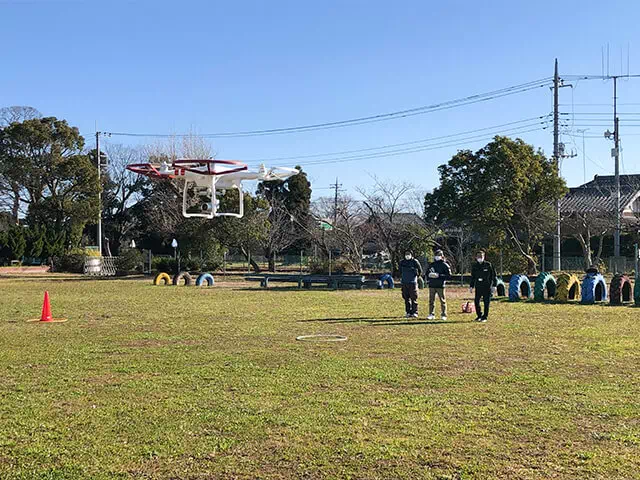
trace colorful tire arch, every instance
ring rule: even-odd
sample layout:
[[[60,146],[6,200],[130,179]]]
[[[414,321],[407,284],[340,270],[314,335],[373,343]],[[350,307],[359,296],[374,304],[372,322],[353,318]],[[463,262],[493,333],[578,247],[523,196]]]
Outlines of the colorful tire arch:
[[[210,273],[202,273],[197,277],[196,282],[196,286],[203,286],[206,282],[206,286],[210,287],[214,286],[215,282],[213,275]]]
[[[557,284],[556,280],[553,275],[547,272],[541,272],[537,277],[534,286],[534,299],[537,301],[543,301],[547,299],[555,298],[557,291]]]
[[[604,278],[601,274],[589,274],[583,279],[582,286],[582,292],[581,303],[586,304],[593,304],[597,302],[603,302],[607,300],[607,287]]]
[[[155,285],[170,285],[172,284],[172,280],[170,276],[166,273],[162,272],[157,275],[156,276],[153,281],[154,286]]]
[[[513,275],[509,283],[509,301],[518,301],[522,299],[529,299],[531,296],[531,285],[529,280],[526,275]]]
[[[174,276],[173,281],[173,285],[175,286],[179,286],[181,281],[184,281],[184,285],[187,286],[191,286],[193,283],[193,279],[189,273],[185,271],[182,271]]]
[[[496,288],[496,296],[499,297],[503,297],[507,296],[507,289],[505,284],[503,280],[498,278]]]
[[[572,300],[577,300],[581,298],[581,287],[580,282],[577,276],[569,273],[561,273],[556,280],[557,286],[555,300],[565,302]]]
[[[613,277],[610,286],[610,305],[620,305],[632,301],[632,297],[634,294],[630,278],[626,275],[618,274]]]

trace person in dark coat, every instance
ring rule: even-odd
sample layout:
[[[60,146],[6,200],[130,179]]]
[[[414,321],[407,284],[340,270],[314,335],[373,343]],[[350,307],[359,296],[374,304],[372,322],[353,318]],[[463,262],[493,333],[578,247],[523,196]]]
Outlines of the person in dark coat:
[[[494,268],[489,262],[485,261],[485,254],[484,250],[479,250],[476,254],[476,262],[472,265],[470,290],[473,294],[475,288],[475,307],[477,316],[476,321],[483,323],[487,321],[489,313],[491,296],[497,285],[497,276]],[[481,298],[484,304],[484,314],[482,309]]]
[[[427,269],[427,273],[429,290],[429,314],[427,318],[429,320],[435,319],[435,300],[437,295],[439,297],[441,306],[441,319],[447,321],[447,307],[445,291],[446,282],[451,276],[451,271],[449,265],[445,262],[444,255],[442,250],[437,250],[434,256],[434,260]]]
[[[422,267],[418,261],[413,256],[412,252],[406,252],[405,257],[399,264],[401,276],[401,280],[402,296],[405,302],[406,318],[418,318],[418,277],[422,275]]]

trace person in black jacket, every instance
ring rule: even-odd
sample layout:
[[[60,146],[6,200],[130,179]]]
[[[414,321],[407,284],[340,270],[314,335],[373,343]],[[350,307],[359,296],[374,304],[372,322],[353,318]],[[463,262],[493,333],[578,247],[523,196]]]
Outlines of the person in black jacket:
[[[405,258],[399,264],[401,276],[402,296],[405,302],[406,318],[418,318],[418,277],[422,275],[422,267],[419,262],[419,261],[413,258],[412,252],[405,252]]]
[[[428,267],[427,272],[429,291],[429,314],[427,318],[429,320],[435,319],[435,300],[437,295],[439,297],[441,306],[441,319],[446,321],[447,317],[447,308],[445,292],[445,286],[446,282],[451,276],[451,271],[449,265],[445,262],[442,250],[436,250],[434,257],[434,261]]]
[[[485,260],[485,254],[484,250],[479,250],[476,254],[476,262],[472,265],[470,289],[471,293],[475,288],[475,307],[477,315],[476,321],[485,323],[488,318],[492,291],[497,287],[497,276],[495,270],[491,264]],[[484,314],[480,300],[483,299],[484,307]]]

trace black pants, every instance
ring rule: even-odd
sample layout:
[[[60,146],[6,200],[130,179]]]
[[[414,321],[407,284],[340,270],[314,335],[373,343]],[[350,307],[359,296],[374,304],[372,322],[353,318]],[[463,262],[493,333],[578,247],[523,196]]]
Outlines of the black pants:
[[[476,312],[478,317],[488,318],[490,308],[491,292],[491,288],[475,288],[475,306]],[[481,299],[483,300],[484,306],[484,315],[481,305]]]
[[[402,296],[405,302],[405,310],[407,314],[411,314],[418,313],[418,288],[417,284],[402,284]]]

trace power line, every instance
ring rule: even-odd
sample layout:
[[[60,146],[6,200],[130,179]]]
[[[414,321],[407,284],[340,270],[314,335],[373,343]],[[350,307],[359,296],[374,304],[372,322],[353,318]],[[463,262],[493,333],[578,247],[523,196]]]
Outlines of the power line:
[[[571,115],[596,115],[609,116],[612,114],[609,112],[560,112],[560,115],[566,115],[564,116]],[[618,112],[617,115],[622,115],[639,116],[640,112]]]
[[[561,106],[601,106],[612,107],[614,103],[582,103],[566,104],[562,104],[562,103],[558,105]],[[635,106],[640,105],[640,103],[618,103],[619,106]]]
[[[497,125],[440,136],[427,138],[411,141],[359,149],[312,154],[293,156],[266,158],[246,161],[249,163],[256,162],[256,163],[289,160],[296,160],[313,158],[328,157],[339,155],[345,155],[392,148],[431,142],[436,140],[440,140],[457,137],[489,130],[493,130],[513,125],[524,124],[517,128],[529,127],[535,125],[545,124],[544,118],[549,119],[549,115],[533,117]]]
[[[593,160],[586,152],[579,147],[575,141],[575,136],[568,132],[563,132],[572,139],[571,143],[585,156],[588,161],[589,159],[589,161],[600,169],[608,173],[609,173],[609,169],[608,171],[603,165],[598,162]],[[585,136],[585,138],[589,138],[591,137]],[[596,138],[600,138],[602,137],[598,137]]]
[[[490,140],[495,136],[487,134],[473,137],[456,139],[417,148],[396,150],[397,151],[382,152],[364,155],[359,155],[348,157],[337,158],[324,160],[312,161],[303,163],[303,166],[321,165],[374,159],[394,157],[396,156],[416,153],[450,147],[463,147],[468,146],[468,143]],[[497,132],[496,134],[506,133],[521,134],[545,130],[545,127],[539,127],[509,132]]]
[[[562,79],[575,80],[608,80],[616,78],[640,78],[640,74],[631,74],[627,75],[562,75]]]
[[[354,126],[420,115],[488,101],[507,96],[521,93],[550,85],[550,78],[541,79],[480,94],[471,95],[461,98],[413,108],[386,113],[337,121],[290,127],[259,130],[255,130],[201,134],[197,136],[207,138],[225,138],[259,136],[297,133]],[[166,138],[192,136],[194,133],[184,134],[165,134],[118,132],[109,132],[114,136],[143,137]]]

